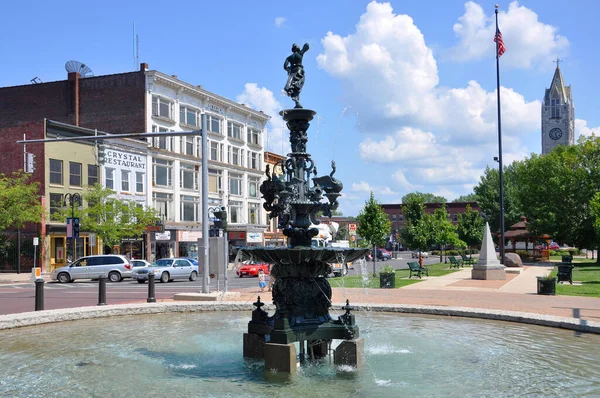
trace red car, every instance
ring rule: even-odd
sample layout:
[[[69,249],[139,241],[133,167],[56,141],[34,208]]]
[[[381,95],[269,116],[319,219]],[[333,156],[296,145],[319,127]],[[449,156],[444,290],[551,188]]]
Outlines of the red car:
[[[252,261],[245,261],[241,267],[235,272],[240,278],[244,276],[258,277],[258,271],[262,269],[265,275],[270,275],[269,267],[270,268],[269,264],[256,262]]]

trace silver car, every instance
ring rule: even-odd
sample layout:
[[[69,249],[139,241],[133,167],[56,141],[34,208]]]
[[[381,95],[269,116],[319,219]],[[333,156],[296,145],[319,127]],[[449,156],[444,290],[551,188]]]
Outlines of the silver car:
[[[94,255],[82,257],[67,266],[61,267],[54,270],[51,274],[51,278],[61,283],[72,282],[77,279],[97,279],[101,276],[107,277],[112,282],[120,282],[124,278],[128,278],[132,276],[132,271],[133,267],[129,260],[124,255]]]
[[[147,267],[140,267],[135,269],[132,278],[138,281],[138,283],[144,283],[148,278],[148,273],[153,273],[155,278],[163,283],[165,283],[177,279],[188,279],[191,281],[195,281],[198,276],[198,266],[193,264],[188,258],[164,258],[156,261]]]

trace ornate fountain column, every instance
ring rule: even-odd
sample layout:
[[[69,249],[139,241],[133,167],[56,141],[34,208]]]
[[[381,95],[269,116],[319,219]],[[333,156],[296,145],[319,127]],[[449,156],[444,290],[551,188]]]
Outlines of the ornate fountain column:
[[[255,304],[256,308],[248,325],[248,332],[244,336],[244,355],[251,357],[265,356],[265,367],[291,373],[295,371],[296,355],[294,342],[300,342],[302,359],[305,342],[317,351],[311,350],[315,357],[325,355],[327,343],[334,339],[348,340],[354,349],[345,348],[343,353],[335,357],[345,358],[347,352],[359,352],[352,357],[362,359],[361,344],[356,342],[360,332],[347,302],[346,313],[333,320],[329,313],[332,293],[327,277],[330,272],[330,263],[352,261],[365,256],[370,249],[350,249],[326,247],[312,247],[311,240],[318,234],[318,230],[310,226],[319,224],[317,217],[318,212],[330,217],[338,205],[338,200],[343,184],[334,177],[336,169],[333,161],[331,174],[318,177],[315,164],[307,151],[308,129],[316,111],[302,108],[298,99],[304,82],[304,70],[302,66],[302,56],[309,48],[306,43],[301,51],[295,44],[292,48],[293,53],[286,60],[284,67],[289,74],[285,90],[295,103],[295,108],[280,112],[290,131],[291,151],[281,165],[284,175],[277,175],[267,167],[265,180],[260,188],[265,202],[263,206],[271,218],[278,217],[280,227],[288,238],[289,248],[241,248],[242,255],[273,264],[271,273],[275,278],[273,289],[273,302],[277,309],[271,317],[263,310],[260,298]],[[358,365],[361,361],[357,360],[348,364]],[[322,201],[324,196],[328,198],[328,203]]]

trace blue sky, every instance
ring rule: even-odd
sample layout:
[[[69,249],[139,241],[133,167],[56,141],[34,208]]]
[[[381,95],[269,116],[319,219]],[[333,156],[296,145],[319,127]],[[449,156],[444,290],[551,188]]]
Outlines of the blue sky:
[[[139,60],[155,69],[271,114],[266,150],[288,153],[287,135],[277,112],[294,105],[281,91],[287,78],[282,66],[293,43],[309,43],[311,48],[303,58],[307,77],[301,99],[303,106],[319,112],[309,131],[308,149],[322,174],[328,173],[332,158],[337,162],[337,176],[345,184],[340,209],[345,215],[356,215],[372,190],[380,203],[398,203],[404,194],[415,191],[436,193],[450,199],[472,192],[486,166],[497,167],[493,159],[497,154],[495,45],[493,41],[495,1],[393,1],[386,3],[363,1],[304,1],[293,4],[279,1],[179,1],[174,3],[149,1],[107,1],[102,2],[40,1],[11,2],[3,6],[0,30],[0,87],[27,84],[36,76],[45,82],[66,79],[64,63],[72,59],[86,63],[97,76],[135,70],[133,55],[133,22],[139,37]],[[551,81],[557,56],[564,60],[560,65],[566,83],[572,85],[576,118],[576,137],[589,134],[600,126],[596,88],[600,86],[596,32],[592,32],[600,7],[597,1],[530,0],[523,3],[500,1],[499,23],[507,50],[501,60],[503,151],[505,163],[540,152],[540,102]]]

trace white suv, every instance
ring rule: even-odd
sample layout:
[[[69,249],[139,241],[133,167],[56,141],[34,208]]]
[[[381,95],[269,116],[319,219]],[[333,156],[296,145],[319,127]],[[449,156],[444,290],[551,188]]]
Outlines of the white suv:
[[[56,280],[61,283],[73,282],[76,279],[97,279],[101,276],[105,276],[112,282],[119,282],[126,278],[131,278],[133,266],[129,260],[124,255],[94,255],[82,257],[67,266],[61,267],[53,271],[51,275],[52,280]]]

